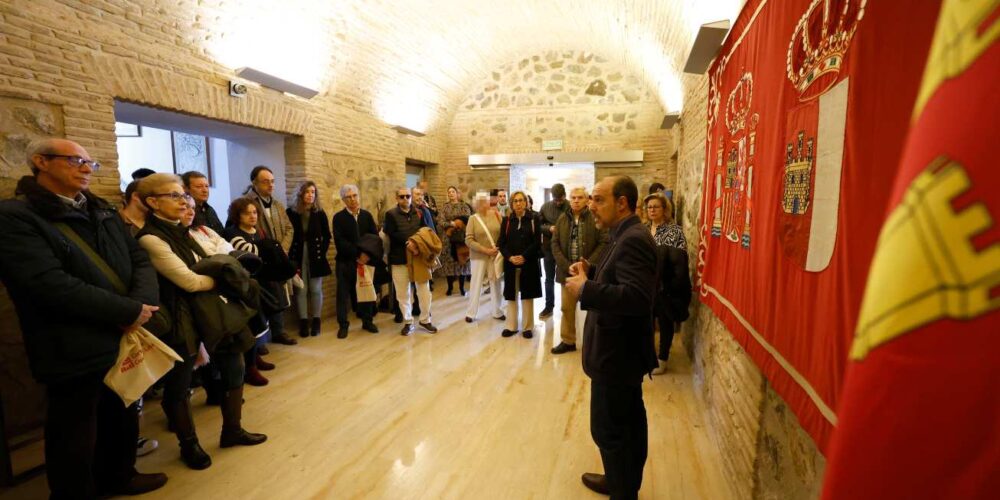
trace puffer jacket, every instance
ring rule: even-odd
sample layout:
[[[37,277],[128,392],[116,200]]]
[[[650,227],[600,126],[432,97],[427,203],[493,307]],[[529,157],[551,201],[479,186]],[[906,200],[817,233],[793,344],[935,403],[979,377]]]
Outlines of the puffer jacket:
[[[42,383],[56,382],[109,369],[116,360],[124,327],[133,323],[140,313],[143,304],[159,305],[159,292],[156,274],[145,251],[140,248],[110,204],[85,190],[87,213],[71,208],[55,194],[40,186],[32,176],[25,176],[18,182],[15,199],[0,201],[0,224],[5,234],[0,240],[0,278],[7,288],[17,312],[33,376]],[[111,283],[86,254],[52,224],[64,222],[95,250],[128,287],[127,294],[119,294]]]

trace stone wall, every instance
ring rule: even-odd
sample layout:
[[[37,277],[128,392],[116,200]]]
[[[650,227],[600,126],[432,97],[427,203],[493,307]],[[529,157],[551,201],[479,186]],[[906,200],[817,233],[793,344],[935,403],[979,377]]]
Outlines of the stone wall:
[[[598,179],[609,173],[632,174],[643,190],[656,180],[670,187],[675,177],[671,133],[659,129],[664,113],[658,100],[637,78],[602,56],[578,51],[545,51],[504,65],[491,72],[487,78],[472,88],[452,119],[444,159],[444,174],[439,182],[443,184],[470,182],[475,187],[493,187],[475,182],[493,182],[494,171],[471,170],[468,165],[468,154],[529,153],[541,152],[542,140],[562,139],[564,151],[604,151],[640,149],[645,152],[644,166],[636,169],[599,169],[595,174]]]
[[[244,100],[228,96],[228,82],[233,76],[232,69],[220,66],[199,43],[217,34],[211,33],[214,2],[186,2],[167,8],[154,1],[131,2],[96,0],[9,0],[0,3],[0,183],[0,197],[11,196],[16,179],[28,173],[23,151],[32,137],[63,136],[82,144],[104,167],[92,178],[92,191],[101,196],[117,199],[119,186],[115,131],[114,102],[120,100],[278,132],[286,135],[285,154],[288,195],[305,179],[315,179],[327,200],[333,200],[339,184],[349,180],[361,186],[364,205],[373,210],[384,197],[385,187],[403,183],[405,157],[440,164],[444,137],[432,130],[423,138],[403,136],[378,119],[358,87],[344,84],[336,94],[326,93],[307,101],[253,85]],[[7,403],[8,429],[15,430],[29,424],[28,418],[39,415],[40,394],[28,375],[14,312],[4,290],[0,290],[0,388]],[[325,279],[324,315],[333,314],[335,280]],[[326,204],[329,209],[339,209],[339,200]],[[330,32],[330,40],[338,39],[338,33]]]
[[[708,409],[712,433],[720,448],[724,467],[731,488],[737,498],[774,499],[805,499],[817,497],[825,461],[813,442],[743,349],[709,308],[698,301],[696,294],[690,319],[682,326],[682,339],[693,361],[695,382]],[[678,127],[679,143],[676,199],[689,248],[692,276],[696,276],[697,250],[700,234],[698,226],[702,183],[704,174],[707,108],[707,77],[685,76],[685,109]]]

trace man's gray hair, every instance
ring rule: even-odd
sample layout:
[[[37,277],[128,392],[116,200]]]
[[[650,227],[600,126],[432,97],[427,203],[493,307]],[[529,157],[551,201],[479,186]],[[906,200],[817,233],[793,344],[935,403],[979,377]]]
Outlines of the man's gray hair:
[[[350,193],[352,191],[356,193],[360,196],[360,190],[356,185],[352,184],[346,184],[341,187],[340,192],[340,197],[343,201]]]
[[[33,174],[37,174],[38,170],[33,161],[33,157],[36,155],[42,155],[50,153],[53,151],[53,138],[44,138],[31,141],[26,148],[26,163]]]

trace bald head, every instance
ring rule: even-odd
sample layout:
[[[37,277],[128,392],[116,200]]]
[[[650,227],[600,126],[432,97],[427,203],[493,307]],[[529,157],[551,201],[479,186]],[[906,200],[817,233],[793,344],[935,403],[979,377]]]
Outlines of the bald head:
[[[37,174],[39,169],[36,162],[44,159],[44,155],[57,154],[78,155],[86,159],[90,159],[85,150],[78,144],[70,140],[58,138],[46,138],[33,141],[29,144],[26,150],[26,162],[33,174]],[[36,161],[36,156],[41,157]]]
[[[73,198],[89,187],[90,177],[100,166],[93,161],[87,151],[81,146],[73,141],[55,138],[48,138],[32,142],[27,149],[27,162],[35,176],[39,185],[57,194]]]

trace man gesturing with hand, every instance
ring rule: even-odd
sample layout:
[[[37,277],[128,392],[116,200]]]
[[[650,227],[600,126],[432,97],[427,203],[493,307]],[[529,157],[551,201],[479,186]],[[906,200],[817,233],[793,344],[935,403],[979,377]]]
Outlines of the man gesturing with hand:
[[[590,207],[599,228],[608,230],[609,242],[599,262],[593,263],[581,259],[570,266],[565,288],[588,313],[585,325],[582,356],[584,372],[592,379],[591,404],[591,434],[600,451],[605,474],[584,473],[581,480],[588,488],[616,499],[637,498],[647,453],[647,421],[642,396],[642,379],[657,366],[653,336],[652,313],[656,275],[656,254],[654,240],[635,214],[638,192],[635,183],[626,175],[604,178],[594,188]]]

